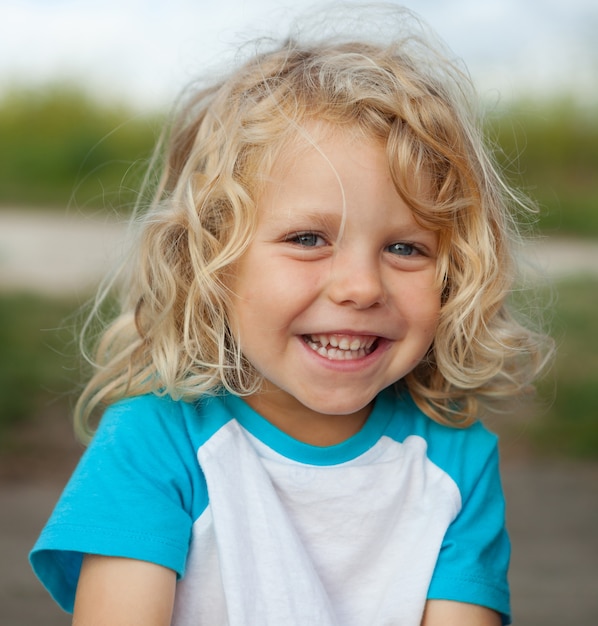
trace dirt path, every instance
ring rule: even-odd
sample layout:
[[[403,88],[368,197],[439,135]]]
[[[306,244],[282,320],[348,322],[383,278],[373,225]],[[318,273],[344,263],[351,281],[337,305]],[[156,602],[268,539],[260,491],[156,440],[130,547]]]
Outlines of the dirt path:
[[[95,285],[121,252],[126,227],[122,221],[103,215],[62,214],[44,211],[21,211],[0,209],[0,288],[26,288],[48,294],[65,294],[86,290]],[[524,249],[524,256],[529,265],[538,271],[557,278],[582,273],[598,275],[598,242],[560,238],[540,240]]]
[[[510,578],[512,593],[512,605],[515,626],[596,626],[598,621],[598,465],[558,461],[552,460],[503,463],[503,479],[507,503],[508,521],[513,550]]]
[[[86,291],[98,282],[121,252],[125,226],[122,222],[108,216],[69,214],[44,211],[0,210],[0,289],[28,289],[48,295],[67,295],[79,291]]]

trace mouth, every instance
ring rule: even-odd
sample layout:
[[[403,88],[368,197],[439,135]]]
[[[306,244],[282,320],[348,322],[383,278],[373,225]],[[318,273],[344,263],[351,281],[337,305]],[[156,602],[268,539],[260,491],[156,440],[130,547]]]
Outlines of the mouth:
[[[341,361],[354,360],[366,357],[374,351],[378,345],[379,337],[375,336],[367,335],[325,334],[316,334],[314,335],[304,335],[303,340],[311,349],[319,355],[330,360]]]

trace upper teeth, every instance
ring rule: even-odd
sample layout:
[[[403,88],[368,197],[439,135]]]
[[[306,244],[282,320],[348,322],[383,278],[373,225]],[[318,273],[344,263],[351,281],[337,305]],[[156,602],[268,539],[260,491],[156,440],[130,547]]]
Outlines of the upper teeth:
[[[362,349],[369,349],[377,338],[374,336],[351,336],[332,334],[319,334],[317,335],[310,335],[309,337],[312,342],[321,344],[321,346],[325,348],[329,346],[343,350],[347,350],[356,351]]]

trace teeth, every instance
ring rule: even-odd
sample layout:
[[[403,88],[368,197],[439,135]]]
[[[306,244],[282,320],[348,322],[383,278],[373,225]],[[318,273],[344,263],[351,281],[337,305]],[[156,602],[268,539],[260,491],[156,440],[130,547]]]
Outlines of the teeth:
[[[311,335],[305,336],[305,340],[308,345],[321,356],[333,360],[351,360],[365,357],[369,353],[377,338],[374,336],[349,336],[330,334],[332,335]]]
[[[349,349],[352,350],[359,350],[361,347],[361,341],[358,339],[354,339],[350,344]]]

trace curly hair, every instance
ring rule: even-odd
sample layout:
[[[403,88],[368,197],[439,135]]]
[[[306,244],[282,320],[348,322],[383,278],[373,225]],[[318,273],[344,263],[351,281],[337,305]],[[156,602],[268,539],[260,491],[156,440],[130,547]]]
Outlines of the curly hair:
[[[96,371],[79,399],[75,414],[80,437],[90,436],[90,416],[95,409],[125,397],[151,392],[189,400],[226,389],[235,394],[250,394],[259,389],[260,378],[244,357],[228,324],[231,297],[226,286],[234,265],[250,242],[256,218],[255,200],[277,156],[314,120],[359,132],[384,142],[394,185],[420,224],[439,233],[437,280],[443,296],[438,330],[427,357],[401,381],[421,409],[434,420],[462,427],[479,417],[480,403],[487,405],[527,391],[543,367],[547,352],[545,337],[517,321],[507,304],[517,272],[513,248],[520,240],[514,214],[527,206],[503,181],[484,142],[474,91],[466,74],[415,23],[412,15],[400,12],[410,30],[386,43],[338,36],[311,42],[293,38],[256,53],[222,80],[189,92],[169,131],[163,171],[151,205],[140,220],[136,244],[126,268],[119,314],[102,334],[95,356]],[[432,193],[421,190],[423,180],[430,181]]]

